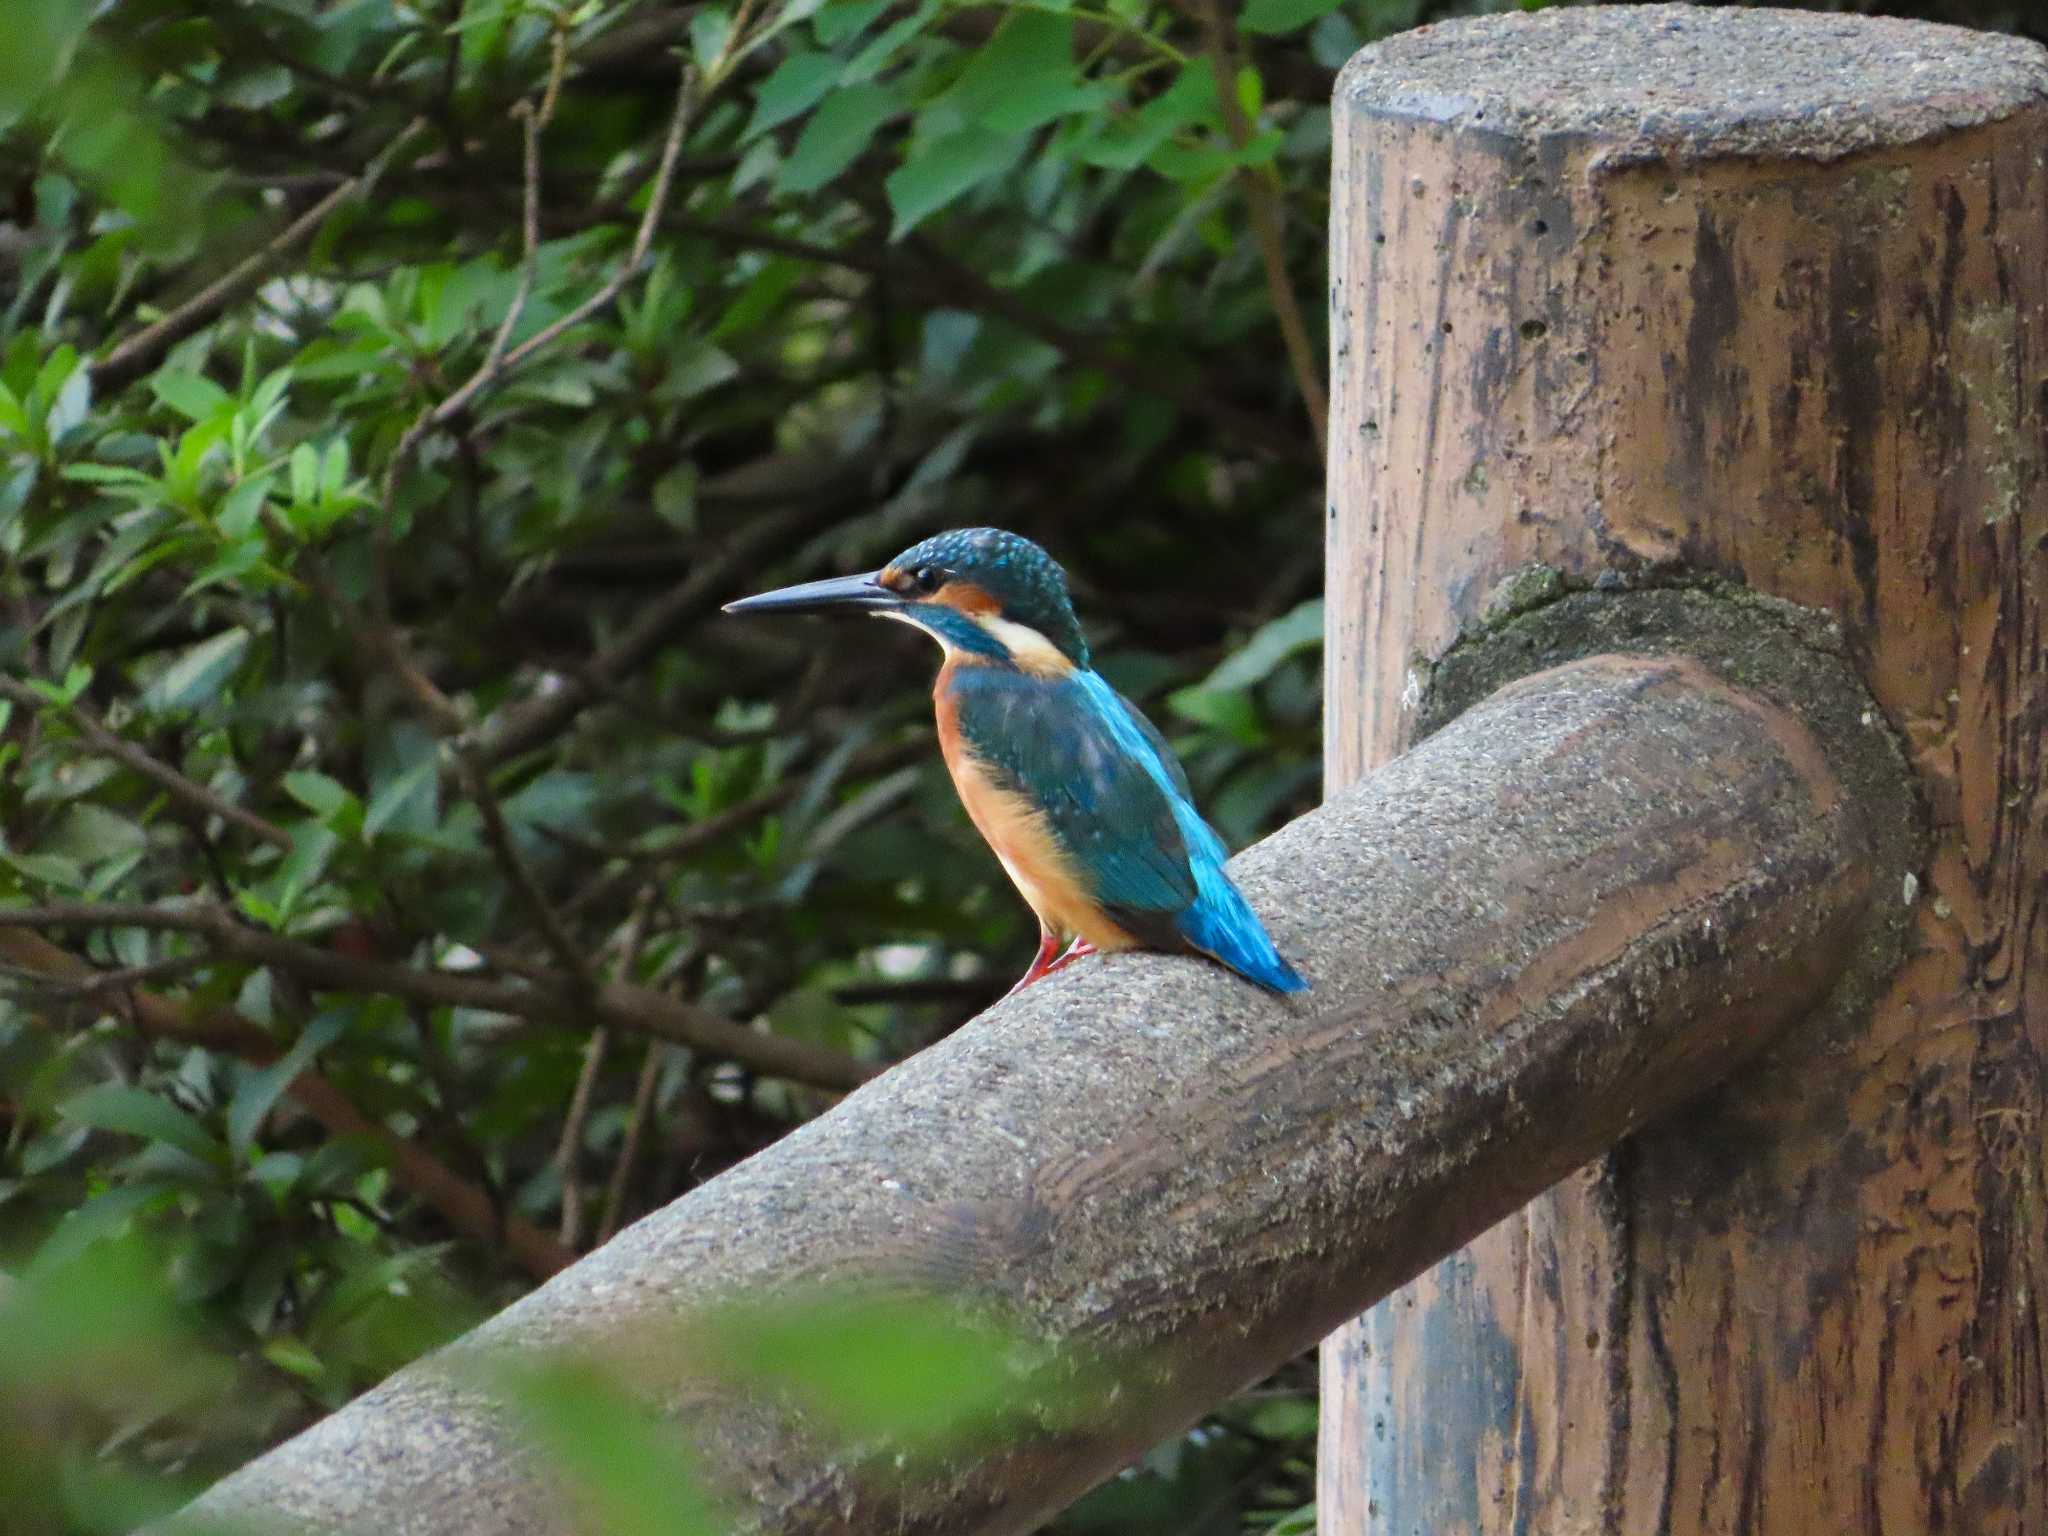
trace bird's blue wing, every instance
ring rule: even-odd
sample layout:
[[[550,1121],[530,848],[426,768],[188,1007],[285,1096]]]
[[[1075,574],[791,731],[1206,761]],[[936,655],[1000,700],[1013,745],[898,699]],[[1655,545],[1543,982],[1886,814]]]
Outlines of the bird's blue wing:
[[[1228,850],[1193,804],[1184,770],[1156,728],[1091,670],[1075,673],[1076,685],[1096,696],[1104,716],[1114,719],[1125,748],[1147,760],[1160,786],[1172,801],[1197,887],[1196,900],[1175,919],[1180,939],[1268,989],[1284,993],[1306,991],[1308,984],[1279,953],[1260,920],[1225,871]]]
[[[1095,900],[1144,943],[1172,946],[1172,921],[1200,894],[1173,802],[1143,761],[1131,755],[1099,703],[1068,678],[1049,679],[1000,668],[976,667],[956,670],[949,689],[964,745],[1003,785],[1043,810],[1058,842],[1084,874]]]
[[[1301,991],[1307,984],[1278,953],[1263,926],[1224,871],[1227,850],[1193,805],[1184,771],[1157,728],[1090,669],[1055,680],[996,668],[962,668],[954,685],[959,726],[970,750],[1012,788],[1043,808],[1060,842],[1087,873],[1099,901],[1119,923],[1145,944],[1164,949],[1192,946],[1273,991]]]

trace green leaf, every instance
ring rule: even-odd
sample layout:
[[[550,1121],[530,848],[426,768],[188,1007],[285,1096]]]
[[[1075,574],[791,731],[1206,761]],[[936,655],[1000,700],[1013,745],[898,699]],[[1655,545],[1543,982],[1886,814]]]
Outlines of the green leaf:
[[[723,61],[731,39],[732,24],[730,15],[720,7],[704,7],[692,17],[689,29],[694,62],[707,77],[716,74]]]
[[[294,503],[311,503],[315,498],[319,485],[320,458],[317,450],[309,443],[301,443],[294,449],[290,459],[289,475],[290,495]]]
[[[85,420],[90,408],[92,396],[90,371],[79,367],[66,380],[50,408],[45,424],[47,437],[53,441],[61,439]]]
[[[1103,118],[1094,133],[1073,143],[1071,153],[1086,163],[1125,171],[1146,163],[1181,131],[1200,123],[1216,123],[1217,109],[1213,75],[1206,65],[1187,65],[1172,85],[1135,112],[1124,116]]]
[[[268,1338],[262,1345],[262,1353],[265,1359],[287,1373],[317,1385],[325,1381],[326,1369],[319,1357],[304,1341],[287,1335]]]
[[[895,22],[849,61],[844,82],[849,86],[871,80],[893,59],[897,52],[923,31],[942,11],[940,0],[924,0],[916,12]]]
[[[205,421],[232,403],[232,397],[216,384],[200,375],[169,372],[160,372],[150,377],[150,388],[159,400],[194,423]]]
[[[886,188],[895,218],[891,239],[898,239],[969,190],[1010,169],[1028,148],[1028,140],[971,126],[923,147],[887,178]]]
[[[344,786],[326,775],[313,772],[293,772],[283,776],[282,784],[288,795],[325,820],[355,804],[355,798]]]
[[[35,883],[73,891],[82,889],[84,885],[83,872],[75,861],[55,855],[18,852],[0,844],[0,861]]]
[[[263,884],[260,895],[272,926],[282,926],[290,921],[301,898],[320,877],[341,839],[325,823],[317,822],[301,822],[291,829],[292,847],[274,875]]]
[[[0,430],[25,438],[31,437],[32,433],[28,417],[18,397],[4,385],[0,383]]]
[[[251,638],[247,629],[237,625],[186,650],[143,689],[138,701],[142,708],[153,713],[176,713],[198,709],[212,703],[243,658]]]
[[[138,1215],[157,1204],[175,1200],[179,1185],[165,1179],[143,1179],[111,1187],[67,1213],[36,1253],[32,1273],[45,1274],[60,1270],[92,1245],[120,1235]],[[0,1343],[0,1354],[14,1355],[25,1345],[30,1351],[47,1350],[51,1341],[44,1337],[24,1339],[16,1335]],[[110,1324],[130,1324],[129,1316],[117,1313],[90,1319],[89,1326],[101,1338]],[[158,1284],[150,1283],[147,1292],[151,1301],[160,1305]],[[7,1364],[19,1368],[19,1357],[7,1359]]]
[[[1248,0],[1239,18],[1239,26],[1246,31],[1260,34],[1277,35],[1293,32],[1308,26],[1326,14],[1338,8],[1343,0]]]
[[[865,30],[889,8],[894,0],[831,0],[819,10],[813,23],[813,32],[821,46],[830,47]]]
[[[84,483],[113,484],[134,484],[154,486],[158,483],[154,478],[138,470],[125,466],[89,463],[66,465],[61,472],[63,478]]]
[[[675,1434],[604,1374],[569,1362],[565,1358],[534,1365],[492,1364],[484,1384],[492,1396],[507,1403],[522,1437],[532,1443],[556,1485],[569,1488],[575,1506],[587,1513],[587,1528],[621,1536],[709,1536],[731,1525],[716,1514],[702,1489],[695,1469]]]
[[[653,488],[654,509],[666,524],[680,532],[689,532],[695,527],[699,473],[696,463],[686,461],[665,473]]]
[[[419,831],[432,826],[438,811],[438,764],[430,749],[427,754],[376,790],[365,813],[362,834],[366,842],[374,841],[386,827],[396,822],[407,830]]]
[[[236,905],[248,915],[269,928],[282,929],[288,915],[275,903],[259,891],[251,889],[244,889],[236,892]]]
[[[216,523],[223,536],[230,539],[239,539],[250,533],[256,525],[273,481],[272,475],[260,474],[243,479],[223,498],[216,516]]]
[[[39,851],[75,861],[83,865],[132,854],[146,845],[147,838],[142,828],[134,822],[99,805],[81,800],[68,807],[62,819],[39,842]]]
[[[1178,690],[1168,697],[1169,707],[1184,718],[1220,731],[1241,744],[1255,746],[1262,744],[1266,736],[1256,705],[1248,693],[1194,688]]]
[[[738,1306],[719,1329],[715,1347],[727,1353],[726,1368],[734,1378],[779,1397],[786,1395],[844,1428],[897,1437],[937,1451],[954,1439],[987,1437],[1012,1416],[1048,1409],[1042,1399],[1023,1411],[1014,1394],[1034,1352],[1027,1342],[951,1309],[940,1301],[820,1296],[765,1306]]]
[[[757,94],[755,112],[742,137],[742,141],[750,140],[809,109],[820,100],[840,76],[844,65],[836,58],[822,53],[794,53],[785,59],[762,84]]]
[[[319,481],[319,488],[323,497],[330,499],[341,496],[345,492],[350,468],[350,449],[346,437],[336,437],[321,454]]]
[[[941,103],[965,120],[1005,133],[1024,133],[1066,112],[1099,109],[1116,90],[1113,86],[1082,84],[1074,63],[1074,23],[1072,17],[1022,9],[1012,13],[986,45],[974,52],[968,65]]]
[[[1255,631],[1244,646],[1227,658],[1199,685],[1204,691],[1245,689],[1265,680],[1279,664],[1295,654],[1322,646],[1324,627],[1324,606],[1321,599],[1310,599]]]
[[[246,1157],[261,1121],[292,1081],[310,1066],[315,1056],[339,1038],[345,1031],[350,1015],[341,1011],[329,1011],[312,1020],[286,1054],[267,1067],[246,1073],[228,1108],[227,1123],[230,1143],[238,1155]]]
[[[106,1083],[79,1093],[58,1106],[59,1115],[75,1124],[167,1144],[210,1166],[225,1168],[228,1163],[226,1151],[195,1117],[156,1094],[121,1083]]]
[[[814,191],[833,180],[864,152],[882,125],[903,110],[903,102],[896,88],[878,85],[860,85],[831,93],[811,116],[776,181],[783,193],[798,195]]]
[[[222,88],[219,98],[245,111],[255,111],[270,106],[286,97],[292,90],[295,78],[290,69],[281,64],[267,67],[258,67],[243,73]]]

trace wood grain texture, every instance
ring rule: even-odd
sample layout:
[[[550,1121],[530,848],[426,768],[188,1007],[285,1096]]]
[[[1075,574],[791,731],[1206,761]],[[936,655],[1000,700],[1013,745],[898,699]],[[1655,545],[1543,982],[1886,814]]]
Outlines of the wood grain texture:
[[[1828,611],[1912,759],[1933,823],[1910,961],[1858,1030],[1797,1030],[1734,1084],[1628,1142],[1344,1330],[1327,1344],[1321,1509],[1326,1536],[1702,1536],[2048,1532],[2048,1275],[2043,1058],[2048,1046],[2048,806],[2041,784],[2048,503],[2048,54],[2018,40],[1870,19],[1646,6],[1440,26],[1366,51],[1339,83],[1335,134],[1328,780],[1341,787],[1410,745],[1439,659],[1516,571],[1541,564],[1575,587],[1712,576]]]
[[[409,1369],[215,1488],[173,1527],[464,1536],[567,1532],[576,1518],[474,1386],[479,1360],[597,1357],[669,1414],[743,1533],[1019,1533],[1641,1123],[1747,1059],[1833,985],[1882,872],[1848,749],[1687,659],[1581,661],[1507,688],[1410,754],[1232,862],[1232,874],[1315,984],[1305,996],[1278,999],[1202,960],[1154,955],[1095,956],[1004,1002],[746,1163],[634,1226],[453,1348]],[[1020,1414],[991,1442],[905,1463],[881,1432],[838,1442],[716,1374],[687,1342],[736,1298],[802,1297],[819,1284],[977,1302],[1052,1353],[1049,1367],[1005,1385]],[[1841,663],[1779,635],[1764,642],[1852,725],[1868,699]]]

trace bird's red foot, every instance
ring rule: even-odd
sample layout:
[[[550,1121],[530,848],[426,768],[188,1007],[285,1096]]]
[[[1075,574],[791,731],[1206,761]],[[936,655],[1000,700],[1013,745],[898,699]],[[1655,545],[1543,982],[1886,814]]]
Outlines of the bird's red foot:
[[[1076,938],[1063,953],[1054,958],[1058,942],[1051,933],[1042,933],[1041,944],[1031,965],[1004,997],[1009,997],[1078,959],[1097,952],[1096,947],[1084,939]]]
[[[1084,939],[1076,938],[1070,945],[1067,950],[1045,967],[1046,975],[1059,970],[1079,959],[1097,953],[1096,947]]]
[[[1054,959],[1057,949],[1057,939],[1052,933],[1042,931],[1041,942],[1036,955],[1028,969],[1005,995],[1006,999],[1041,979],[1060,963],[1064,963],[1064,957],[1057,963]]]

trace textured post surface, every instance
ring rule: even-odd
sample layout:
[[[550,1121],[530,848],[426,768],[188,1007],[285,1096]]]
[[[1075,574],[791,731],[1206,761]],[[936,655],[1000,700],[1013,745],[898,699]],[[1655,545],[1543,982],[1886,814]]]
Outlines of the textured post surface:
[[[455,1347],[532,1359],[556,1349],[633,1363],[736,1513],[734,1531],[788,1533],[1019,1533],[1642,1122],[1728,1071],[1834,987],[1882,890],[1898,882],[1869,781],[1901,778],[1859,722],[1868,697],[1824,646],[1761,615],[1726,664],[1740,691],[1692,660],[1587,660],[1511,686],[1400,761],[1238,859],[1233,870],[1315,990],[1278,1000],[1195,960],[1120,955],[1087,962],[1042,983],[858,1091],[824,1117],[629,1230]],[[662,1340],[727,1297],[757,1298],[820,1279],[994,1302],[1069,1360],[1122,1362],[1116,1383],[1045,1427],[897,1475],[893,1445],[836,1446],[692,1376]],[[404,1536],[482,1536],[571,1530],[572,1515],[526,1471],[500,1423],[439,1357],[417,1365],[212,1490],[189,1515],[194,1530],[246,1516],[265,1528]],[[1017,1383],[1019,1401],[1058,1399],[1044,1384]]]
[[[1863,1021],[1797,1030],[1723,1092],[1627,1143],[1334,1337],[1325,1350],[1321,1509],[1325,1536],[1760,1535],[2048,1532],[2048,1189],[2044,1189],[2044,1050],[2048,1050],[2048,801],[2041,796],[2044,584],[2048,547],[2048,53],[2018,40],[1900,21],[1668,6],[1561,10],[1428,28],[1365,50],[1339,81],[1335,122],[1327,769],[1334,790],[1408,747],[1431,704],[1433,665],[1495,600],[1528,606],[1565,588],[1716,577],[1834,613],[1871,692],[1908,746],[1933,823],[1909,965]]]

